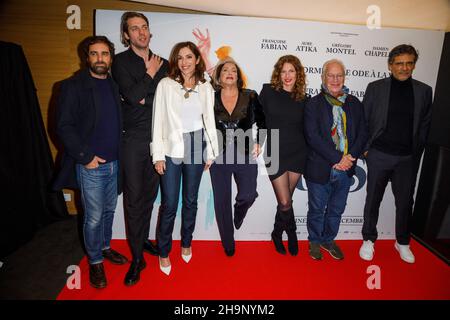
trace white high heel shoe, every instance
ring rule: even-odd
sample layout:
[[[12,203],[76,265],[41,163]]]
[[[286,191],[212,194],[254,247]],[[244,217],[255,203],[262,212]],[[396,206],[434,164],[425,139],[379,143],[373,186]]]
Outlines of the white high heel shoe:
[[[192,255],[192,248],[191,251],[189,255],[184,255],[182,250],[181,255],[181,256],[183,260],[187,263],[189,263],[190,259],[191,261]]]
[[[159,258],[159,266],[161,271],[168,276],[169,274],[170,276],[171,269],[171,265],[170,265],[166,267],[162,266],[161,262],[161,258]]]

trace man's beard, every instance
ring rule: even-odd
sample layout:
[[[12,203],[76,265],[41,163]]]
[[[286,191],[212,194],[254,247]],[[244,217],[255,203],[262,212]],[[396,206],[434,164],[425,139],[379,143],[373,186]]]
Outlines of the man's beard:
[[[89,69],[95,74],[99,75],[103,75],[107,74],[109,70],[108,66],[104,63],[97,63],[93,64],[90,64]]]

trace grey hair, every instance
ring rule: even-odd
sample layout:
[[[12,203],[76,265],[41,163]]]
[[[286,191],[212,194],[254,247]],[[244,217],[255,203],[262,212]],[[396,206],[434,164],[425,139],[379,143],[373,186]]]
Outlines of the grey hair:
[[[345,78],[346,72],[346,68],[344,64],[341,60],[337,59],[332,59],[327,61],[323,64],[321,76],[323,84],[325,82],[325,78],[327,70],[330,64],[337,64],[342,68],[344,76],[344,80]]]

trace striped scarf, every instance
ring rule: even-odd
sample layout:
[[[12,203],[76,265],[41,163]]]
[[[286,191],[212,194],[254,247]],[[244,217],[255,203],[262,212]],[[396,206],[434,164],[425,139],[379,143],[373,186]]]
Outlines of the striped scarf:
[[[349,90],[345,85],[342,89],[342,94],[337,98],[331,95],[326,87],[322,84],[322,92],[325,98],[332,107],[333,120],[333,124],[331,128],[331,136],[337,150],[341,151],[345,156],[348,152],[348,141],[346,132],[347,128],[347,121],[346,114],[342,107],[344,104],[348,94]]]

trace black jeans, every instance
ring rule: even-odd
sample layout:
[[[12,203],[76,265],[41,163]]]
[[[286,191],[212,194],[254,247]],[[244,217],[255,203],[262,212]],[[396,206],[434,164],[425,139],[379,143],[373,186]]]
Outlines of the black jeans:
[[[150,222],[153,209],[153,205],[158,193],[160,178],[154,168],[150,154],[148,139],[140,139],[125,137],[122,148],[123,155],[122,159],[123,189],[123,194],[124,208],[127,231],[127,235],[132,255],[134,260],[143,258],[143,247],[144,241],[149,237]]]
[[[412,214],[413,198],[416,176],[416,168],[413,156],[399,156],[387,154],[373,148],[368,151],[367,163],[368,171],[366,200],[364,210],[364,221],[362,231],[363,239],[375,242],[378,236],[377,225],[379,214],[379,208],[388,182],[391,181],[392,190],[395,200],[396,211],[395,228],[397,242],[402,245],[409,245],[410,237],[410,229]]]

